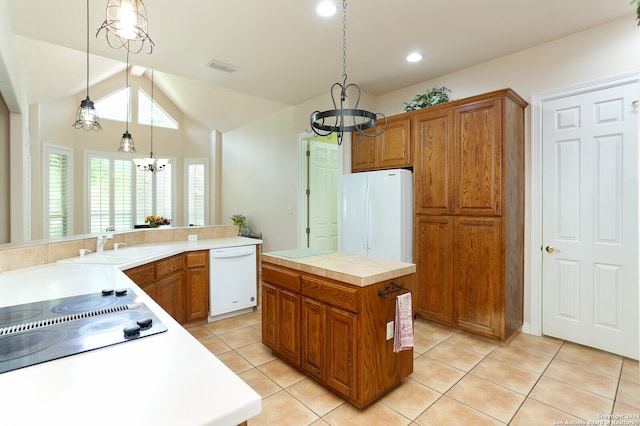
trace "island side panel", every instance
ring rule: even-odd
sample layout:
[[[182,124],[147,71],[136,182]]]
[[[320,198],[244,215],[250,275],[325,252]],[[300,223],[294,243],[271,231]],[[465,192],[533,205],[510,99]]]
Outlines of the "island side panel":
[[[399,285],[403,285],[408,289],[412,288],[415,274],[412,274],[364,287],[362,291],[360,311],[361,325],[358,340],[362,349],[358,361],[360,369],[359,398],[360,402],[367,404],[389,392],[399,385],[403,379],[413,373],[413,349],[404,350],[397,353],[393,352],[394,339],[386,339],[387,323],[395,320],[396,296],[407,291],[389,293],[386,297],[393,300],[388,300],[378,295],[379,291],[383,290],[392,282]]]

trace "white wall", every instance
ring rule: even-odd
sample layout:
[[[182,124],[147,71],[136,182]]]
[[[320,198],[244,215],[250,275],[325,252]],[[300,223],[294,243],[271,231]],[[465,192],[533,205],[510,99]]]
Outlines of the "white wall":
[[[640,30],[627,17],[598,27],[503,57],[466,69],[449,74],[383,95],[378,98],[378,106],[384,113],[393,114],[402,112],[402,102],[408,101],[416,94],[421,93],[435,85],[445,86],[452,90],[452,98],[458,99],[495,90],[511,87],[524,99],[529,100],[532,94],[574,85],[608,76],[630,72],[640,68]]]
[[[221,184],[222,216],[220,224],[232,224],[230,217],[234,214],[242,214],[246,216],[254,231],[263,233],[264,242],[263,251],[270,251],[296,247],[298,166],[297,130],[295,124],[295,107],[289,107],[251,124],[223,134],[222,147],[222,169]],[[294,214],[287,215],[287,208],[292,208]]]
[[[25,92],[22,84],[20,70],[14,44],[14,39],[9,18],[8,7],[8,1],[0,1],[0,92],[10,112],[9,138],[10,156],[0,157],[0,168],[10,171],[11,191],[0,194],[3,204],[9,204],[10,214],[0,216],[0,226],[4,235],[10,227],[11,241],[18,242],[24,241],[30,238],[29,227],[29,194],[30,190],[25,167],[28,159],[29,143],[27,128],[28,128],[28,104]]]

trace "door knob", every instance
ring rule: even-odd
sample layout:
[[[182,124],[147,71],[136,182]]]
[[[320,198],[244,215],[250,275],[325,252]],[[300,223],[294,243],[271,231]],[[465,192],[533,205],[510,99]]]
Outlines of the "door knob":
[[[552,246],[546,246],[545,250],[549,253],[553,253],[555,250]]]

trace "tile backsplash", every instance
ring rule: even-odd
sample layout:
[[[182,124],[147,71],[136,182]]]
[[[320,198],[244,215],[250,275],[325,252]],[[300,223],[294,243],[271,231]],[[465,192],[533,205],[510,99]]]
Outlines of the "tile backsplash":
[[[80,248],[96,251],[97,236],[84,235],[52,240],[43,240],[26,243],[0,245],[0,273],[32,266],[55,262],[59,260],[78,256]],[[104,250],[112,250],[115,243],[125,243],[127,247],[145,244],[166,242],[187,241],[189,235],[197,235],[199,240],[236,237],[238,232],[238,227],[234,225],[222,225],[218,226],[174,228],[140,229],[124,232],[113,232],[113,238],[107,241]]]

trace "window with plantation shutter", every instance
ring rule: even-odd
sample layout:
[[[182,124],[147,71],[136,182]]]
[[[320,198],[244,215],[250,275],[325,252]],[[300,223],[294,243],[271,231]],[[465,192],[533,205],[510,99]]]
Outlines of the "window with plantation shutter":
[[[154,191],[156,203],[155,206],[155,215],[162,216],[168,218],[173,218],[173,193],[172,189],[173,185],[173,170],[171,162],[166,165],[163,171],[155,173],[155,186]]]
[[[129,159],[114,159],[113,200],[113,220],[111,223],[117,230],[132,229],[134,224],[134,196],[133,177],[134,163]]]
[[[208,163],[207,159],[185,159],[185,177],[186,187],[185,191],[186,201],[185,205],[186,209],[185,216],[189,225],[200,226],[207,224],[208,210],[208,195],[206,190],[208,179]]]
[[[98,153],[89,152],[87,159],[89,178],[88,200],[89,204],[88,214],[89,232],[98,233],[112,227],[117,231],[133,229],[136,224],[143,224],[146,217],[150,215],[158,215],[173,219],[174,192],[175,180],[171,161],[163,171],[155,173],[139,171],[132,161],[131,155],[125,154]]]
[[[145,218],[150,215],[151,215],[154,210],[153,199],[153,173],[147,172],[136,172],[136,178],[137,182],[136,189],[137,212],[136,217],[136,224],[144,224]]]
[[[143,224],[146,217],[150,215],[161,216],[171,219],[174,219],[173,210],[173,200],[174,174],[171,160],[165,167],[163,171],[154,173],[136,170],[137,182],[136,190],[137,192],[136,197],[137,205],[136,224]]]
[[[73,196],[72,180],[73,160],[73,151],[68,148],[45,144],[43,151],[45,168],[44,172],[43,233],[45,238],[52,238],[68,236],[73,234],[72,200]]]

